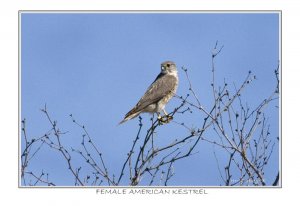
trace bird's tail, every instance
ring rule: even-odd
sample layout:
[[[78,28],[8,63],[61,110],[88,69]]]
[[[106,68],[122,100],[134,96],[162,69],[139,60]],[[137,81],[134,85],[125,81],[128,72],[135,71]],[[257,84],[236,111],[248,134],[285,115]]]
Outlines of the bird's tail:
[[[118,125],[122,124],[127,121],[136,117],[142,112],[138,111],[140,112],[134,112],[134,109],[133,109],[125,115],[125,117]]]
[[[118,125],[122,124],[130,119],[126,118],[125,118],[120,122],[119,121]]]

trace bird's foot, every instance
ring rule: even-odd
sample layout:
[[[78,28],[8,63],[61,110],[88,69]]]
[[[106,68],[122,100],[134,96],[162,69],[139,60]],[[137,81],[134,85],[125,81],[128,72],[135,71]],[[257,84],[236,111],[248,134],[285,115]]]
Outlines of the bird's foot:
[[[162,124],[163,118],[159,115],[157,116],[158,124],[161,125]]]
[[[169,123],[173,118],[173,117],[169,115],[165,115],[165,116],[160,117],[162,116],[158,116],[158,121],[159,125],[161,125]]]

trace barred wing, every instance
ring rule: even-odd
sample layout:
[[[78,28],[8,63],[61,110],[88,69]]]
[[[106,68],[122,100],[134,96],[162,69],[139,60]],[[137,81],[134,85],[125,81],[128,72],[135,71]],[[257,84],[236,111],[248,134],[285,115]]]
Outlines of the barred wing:
[[[134,113],[140,112],[145,108],[150,105],[156,103],[171,92],[173,91],[177,84],[177,79],[175,76],[167,74],[159,74],[154,82],[151,84],[146,92],[133,109],[126,114],[126,116],[128,116]]]

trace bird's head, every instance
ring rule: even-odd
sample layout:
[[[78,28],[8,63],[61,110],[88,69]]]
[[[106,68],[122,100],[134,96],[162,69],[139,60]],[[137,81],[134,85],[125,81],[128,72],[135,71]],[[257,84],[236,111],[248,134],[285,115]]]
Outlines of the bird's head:
[[[177,69],[175,63],[171,61],[165,61],[167,62],[163,62],[161,65],[161,72],[165,74],[170,73],[177,73]]]

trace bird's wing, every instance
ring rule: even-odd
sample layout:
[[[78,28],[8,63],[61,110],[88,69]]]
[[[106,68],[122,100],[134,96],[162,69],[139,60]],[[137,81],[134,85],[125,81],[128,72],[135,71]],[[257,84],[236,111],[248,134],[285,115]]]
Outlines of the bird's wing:
[[[175,76],[167,74],[159,74],[152,84],[149,87],[143,96],[136,105],[129,113],[138,112],[150,105],[159,101],[160,100],[173,90],[177,83],[177,80]]]

